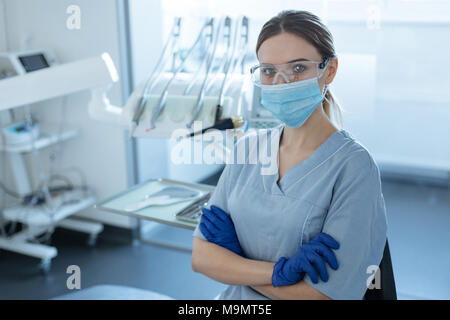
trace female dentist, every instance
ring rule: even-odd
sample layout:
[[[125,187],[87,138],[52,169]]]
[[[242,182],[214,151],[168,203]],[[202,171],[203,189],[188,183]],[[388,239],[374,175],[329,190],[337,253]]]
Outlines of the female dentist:
[[[387,226],[385,207],[378,167],[367,150],[346,131],[335,126],[333,116],[339,108],[328,88],[335,76],[338,66],[332,36],[316,15],[303,11],[283,11],[263,25],[255,50],[260,64],[252,68],[251,72],[256,85],[261,87],[261,104],[284,124],[270,130],[277,159],[277,173],[261,174],[261,163],[227,164],[209,203],[209,209],[204,209],[201,221],[194,232],[192,263],[193,270],[223,283],[229,284],[228,288],[220,294],[219,299],[362,299],[371,280],[373,267],[380,265],[386,240]],[[238,153],[240,144],[248,143],[252,136],[246,136],[239,140],[236,149]],[[256,150],[249,150],[245,156],[247,161]]]

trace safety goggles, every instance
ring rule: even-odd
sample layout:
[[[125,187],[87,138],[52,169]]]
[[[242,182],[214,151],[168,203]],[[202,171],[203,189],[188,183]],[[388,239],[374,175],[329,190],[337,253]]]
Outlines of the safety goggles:
[[[310,61],[298,61],[282,64],[260,64],[252,67],[250,70],[253,82],[257,85],[273,85],[280,82],[283,83],[295,82],[315,78],[320,78],[322,75],[330,59],[331,58],[325,58],[322,62]]]

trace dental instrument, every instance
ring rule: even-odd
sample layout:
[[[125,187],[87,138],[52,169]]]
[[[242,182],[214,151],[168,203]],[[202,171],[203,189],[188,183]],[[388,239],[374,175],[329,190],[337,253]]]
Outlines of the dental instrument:
[[[136,203],[134,203],[125,207],[125,211],[131,212],[133,211],[137,211],[150,206],[160,206],[169,205],[181,202],[192,200],[197,198],[202,194],[198,190],[194,190],[183,186],[168,186],[159,191],[145,196],[145,199]]]

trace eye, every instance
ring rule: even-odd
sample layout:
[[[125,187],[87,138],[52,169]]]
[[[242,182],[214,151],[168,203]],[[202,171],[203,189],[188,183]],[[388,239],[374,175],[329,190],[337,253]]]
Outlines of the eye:
[[[264,67],[266,68],[262,68],[261,71],[263,75],[268,76],[273,75],[275,72],[274,68]]]
[[[306,67],[305,66],[301,64],[298,64],[293,67],[294,73],[300,73],[306,70]]]

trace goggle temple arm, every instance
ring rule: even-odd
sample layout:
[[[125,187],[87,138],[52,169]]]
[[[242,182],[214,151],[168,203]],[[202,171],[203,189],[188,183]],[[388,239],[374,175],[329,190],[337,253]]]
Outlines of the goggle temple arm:
[[[321,70],[318,70],[318,78],[321,78],[330,60],[330,58],[329,57],[325,58],[319,65],[318,63],[318,68]]]
[[[330,58],[329,57],[325,58],[319,65],[319,68],[322,69],[324,69],[327,65],[330,60]]]

